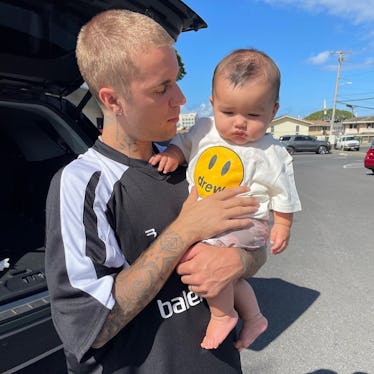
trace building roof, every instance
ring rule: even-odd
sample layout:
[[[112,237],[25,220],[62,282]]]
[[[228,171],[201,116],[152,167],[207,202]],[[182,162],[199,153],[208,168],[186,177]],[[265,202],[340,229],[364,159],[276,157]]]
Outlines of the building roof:
[[[282,123],[286,121],[294,122],[302,125],[309,126],[330,126],[330,121],[322,120],[307,120],[294,117],[287,115],[283,115],[281,116],[273,119],[272,124],[273,125],[277,125],[278,123]],[[368,116],[356,117],[342,121],[342,124],[346,124],[369,123],[374,123],[374,115],[372,116]]]
[[[374,116],[363,116],[361,117],[356,117],[349,119],[343,121],[343,124],[349,124],[366,123],[374,123]]]
[[[308,121],[298,118],[287,115],[284,115],[273,119],[272,124],[275,125],[286,121],[295,122],[302,125],[306,126],[310,126],[311,125],[311,121]]]

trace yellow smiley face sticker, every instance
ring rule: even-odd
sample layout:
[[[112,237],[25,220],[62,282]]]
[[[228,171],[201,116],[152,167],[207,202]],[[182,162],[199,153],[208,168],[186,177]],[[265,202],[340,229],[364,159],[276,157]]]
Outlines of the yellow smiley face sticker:
[[[244,170],[242,162],[238,155],[232,150],[226,147],[220,146],[214,146],[216,147],[211,147],[202,152],[197,161],[194,172],[194,181],[200,197],[205,197],[229,187],[239,186],[243,180],[244,174]]]

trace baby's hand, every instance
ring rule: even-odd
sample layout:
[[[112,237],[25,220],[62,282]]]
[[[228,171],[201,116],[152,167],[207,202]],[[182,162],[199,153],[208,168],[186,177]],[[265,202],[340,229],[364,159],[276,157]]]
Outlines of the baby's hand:
[[[173,154],[172,154],[166,150],[166,151],[153,155],[149,160],[149,164],[150,163],[154,166],[158,164],[158,170],[159,172],[163,172],[165,174],[172,171],[176,170],[179,164],[177,159],[175,158]]]
[[[271,247],[270,249],[272,254],[278,254],[284,251],[288,245],[288,243],[290,236],[290,227],[283,224],[274,224],[270,234],[270,241]]]

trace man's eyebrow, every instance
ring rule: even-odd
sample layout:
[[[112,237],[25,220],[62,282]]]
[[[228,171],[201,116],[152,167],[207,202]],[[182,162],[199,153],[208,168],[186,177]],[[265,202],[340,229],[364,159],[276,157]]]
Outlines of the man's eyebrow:
[[[166,80],[159,82],[155,82],[155,83],[148,86],[148,89],[152,90],[156,90],[167,86],[170,84],[171,80]]]
[[[155,87],[162,86],[169,84],[171,81],[172,80],[168,79],[166,80],[165,80],[156,84],[155,83]]]

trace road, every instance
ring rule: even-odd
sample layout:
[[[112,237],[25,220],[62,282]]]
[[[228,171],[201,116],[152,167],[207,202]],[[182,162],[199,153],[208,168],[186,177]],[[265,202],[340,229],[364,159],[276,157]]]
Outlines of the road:
[[[244,374],[374,374],[374,247],[373,243],[374,183],[374,174],[363,167],[364,152],[346,152],[334,151],[330,155],[294,154],[295,178],[303,208],[302,212],[296,213],[289,248],[282,254],[277,256],[269,255],[267,263],[250,282],[255,289],[261,307],[269,322],[269,328],[250,348],[241,354]]]

